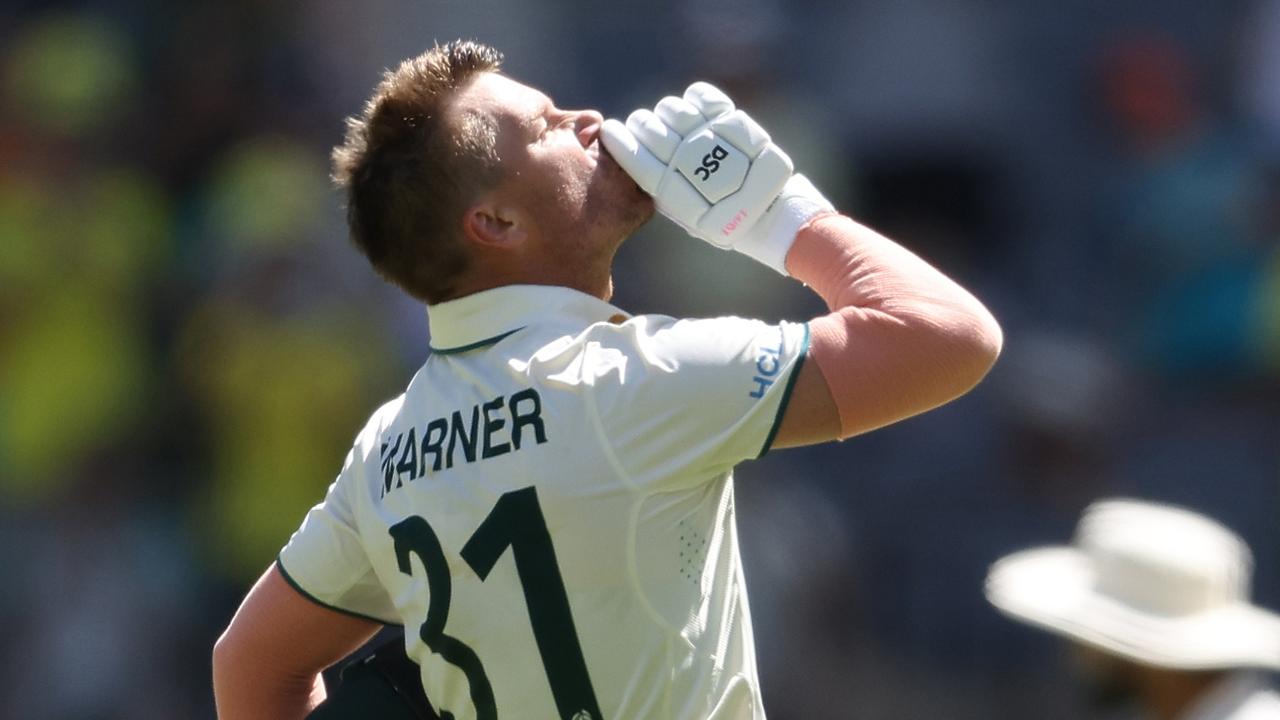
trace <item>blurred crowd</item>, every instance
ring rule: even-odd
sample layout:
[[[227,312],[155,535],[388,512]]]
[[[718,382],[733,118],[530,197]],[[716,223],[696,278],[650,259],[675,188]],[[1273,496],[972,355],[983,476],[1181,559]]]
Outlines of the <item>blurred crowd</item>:
[[[505,50],[509,74],[547,90],[562,107],[595,106],[616,117],[702,77],[724,85],[841,207],[958,277],[991,306],[1006,328],[1005,357],[978,391],[945,409],[845,443],[777,453],[739,468],[739,518],[768,712],[772,718],[1088,718],[1065,679],[1057,645],[1002,620],[981,598],[986,566],[1006,551],[1067,538],[1086,504],[1108,494],[1171,501],[1205,512],[1241,533],[1256,553],[1255,598],[1280,608],[1280,0],[1201,3],[902,0],[655,0],[644,5],[496,0],[6,2],[0,5],[0,569],[0,718],[211,718],[210,647],[242,595],[330,483],[366,415],[401,389],[428,352],[424,310],[381,283],[347,242],[340,197],[329,186],[327,153],[384,69],[440,40],[471,36]],[[616,304],[633,312],[801,319],[821,307],[806,289],[689,239],[659,219],[625,245],[615,268]]]

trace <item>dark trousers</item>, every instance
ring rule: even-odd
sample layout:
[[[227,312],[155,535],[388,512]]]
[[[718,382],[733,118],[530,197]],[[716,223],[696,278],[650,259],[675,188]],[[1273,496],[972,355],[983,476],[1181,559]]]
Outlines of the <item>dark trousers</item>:
[[[403,636],[398,636],[376,648],[373,653],[352,662],[342,669],[337,686],[331,689],[326,700],[308,716],[308,720],[351,720],[373,718],[384,720],[440,720],[429,702],[421,685],[419,666],[405,654]]]

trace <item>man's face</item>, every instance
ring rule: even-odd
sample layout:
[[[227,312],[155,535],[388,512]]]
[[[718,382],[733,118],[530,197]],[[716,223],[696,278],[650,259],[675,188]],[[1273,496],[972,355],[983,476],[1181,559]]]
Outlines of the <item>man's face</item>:
[[[598,137],[603,118],[594,110],[560,110],[545,94],[496,73],[481,73],[458,93],[452,112],[480,112],[497,120],[497,148],[504,177],[494,192],[501,202],[511,203],[531,221],[538,242],[545,244],[547,253],[566,262],[609,262],[621,241],[653,215],[654,202],[604,151]]]

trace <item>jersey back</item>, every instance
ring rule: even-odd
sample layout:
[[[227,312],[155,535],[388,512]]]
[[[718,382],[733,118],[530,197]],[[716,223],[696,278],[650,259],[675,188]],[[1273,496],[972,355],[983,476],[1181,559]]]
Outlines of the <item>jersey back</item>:
[[[562,288],[507,287],[431,308],[434,352],[400,397],[380,409],[362,431],[337,480],[281,553],[279,567],[301,592],[330,607],[406,627],[406,650],[420,665],[424,688],[436,709],[459,718],[762,718],[749,612],[736,536],[731,469],[737,462],[766,452],[807,341],[807,327],[729,318],[683,321],[661,316],[627,317],[605,302]]]

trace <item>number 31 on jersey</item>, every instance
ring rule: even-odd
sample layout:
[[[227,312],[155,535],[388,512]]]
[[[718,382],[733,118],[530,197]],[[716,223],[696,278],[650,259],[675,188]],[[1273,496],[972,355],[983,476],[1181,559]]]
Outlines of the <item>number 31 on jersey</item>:
[[[511,548],[535,639],[560,719],[565,720],[603,720],[586,667],[555,553],[534,486],[503,494],[461,550],[461,557],[484,581],[509,546]],[[412,575],[411,555],[417,555],[426,571],[429,596],[427,613],[418,633],[430,650],[461,670],[469,683],[470,695],[479,720],[497,720],[498,715],[492,688],[480,659],[468,645],[444,632],[451,601],[452,580],[444,550],[429,523],[421,516],[411,516],[389,528],[400,572]],[[441,709],[442,720],[452,720],[453,714]]]

